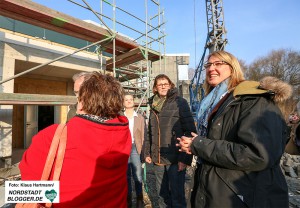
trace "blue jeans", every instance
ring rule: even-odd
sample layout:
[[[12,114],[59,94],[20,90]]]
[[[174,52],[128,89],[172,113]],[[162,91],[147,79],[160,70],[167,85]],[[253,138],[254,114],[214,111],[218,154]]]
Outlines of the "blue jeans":
[[[131,179],[131,177],[133,177],[135,185],[136,196],[142,196],[142,168],[140,158],[140,156],[137,151],[136,146],[133,142],[131,152],[128,162],[127,176],[128,190],[128,194],[129,196],[132,192]]]
[[[162,166],[154,165],[154,171],[156,179],[156,186],[158,193],[159,198],[158,203],[160,208],[170,207],[174,208],[178,207],[179,208],[186,208],[185,191],[184,187],[185,183],[185,170],[181,171],[178,171],[178,164],[172,164],[170,165]]]

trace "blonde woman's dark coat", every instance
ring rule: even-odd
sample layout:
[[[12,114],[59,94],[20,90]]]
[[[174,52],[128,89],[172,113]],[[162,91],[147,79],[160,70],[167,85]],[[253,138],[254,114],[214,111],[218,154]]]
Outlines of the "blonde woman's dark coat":
[[[198,186],[193,196],[193,207],[288,207],[289,205],[287,185],[279,164],[282,155],[285,147],[287,136],[287,130],[285,121],[276,103],[284,100],[290,90],[289,86],[274,78],[269,77],[261,82],[244,81],[236,87],[234,91],[224,98],[210,116],[207,137],[196,137],[191,146],[192,153],[200,158],[202,162],[202,168],[197,171],[195,179]]]

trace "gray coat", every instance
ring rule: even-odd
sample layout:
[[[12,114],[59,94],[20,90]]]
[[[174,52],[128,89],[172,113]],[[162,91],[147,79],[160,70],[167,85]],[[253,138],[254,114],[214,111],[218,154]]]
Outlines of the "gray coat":
[[[143,116],[140,114],[139,113],[137,117],[134,117],[133,137],[134,137],[137,150],[138,154],[141,154],[143,146],[144,140],[144,139],[147,135],[147,129],[145,124],[145,120]]]

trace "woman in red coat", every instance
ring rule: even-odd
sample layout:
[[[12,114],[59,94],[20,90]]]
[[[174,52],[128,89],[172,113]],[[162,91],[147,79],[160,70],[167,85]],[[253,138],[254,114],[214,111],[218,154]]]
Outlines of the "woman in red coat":
[[[131,148],[131,138],[127,118],[118,114],[122,108],[124,93],[121,84],[112,77],[95,72],[91,76],[86,78],[82,85],[79,92],[77,110],[77,115],[70,120],[67,124],[67,143],[64,161],[60,178],[60,204],[53,204],[54,207],[127,207],[127,182],[126,178],[127,164]],[[20,166],[22,180],[40,180],[46,159],[54,133],[58,125],[55,124],[43,130],[34,136],[32,143],[28,150],[24,154]]]

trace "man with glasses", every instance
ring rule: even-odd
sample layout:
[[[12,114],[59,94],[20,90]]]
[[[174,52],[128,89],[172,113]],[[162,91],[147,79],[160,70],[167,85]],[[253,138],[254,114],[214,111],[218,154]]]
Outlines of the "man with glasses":
[[[192,156],[185,153],[179,152],[176,146],[177,140],[176,138],[185,135],[189,136],[192,132],[196,132],[194,121],[187,101],[183,98],[178,96],[178,92],[173,82],[165,74],[160,74],[154,79],[153,91],[154,95],[149,99],[150,111],[148,131],[148,137],[145,142],[145,162],[154,164],[154,171],[156,179],[156,186],[159,198],[158,202],[160,207],[178,207],[182,208],[186,207],[185,194],[184,190],[186,166],[191,164]]]
[[[90,72],[79,72],[81,73],[74,74],[72,78],[74,82],[73,93],[74,91],[75,96],[78,97],[78,95],[80,87],[84,81],[85,79],[90,77],[92,73]],[[69,110],[67,116],[67,121],[68,121],[73,117],[77,114],[76,113],[77,103],[73,105],[71,105],[69,106]]]

